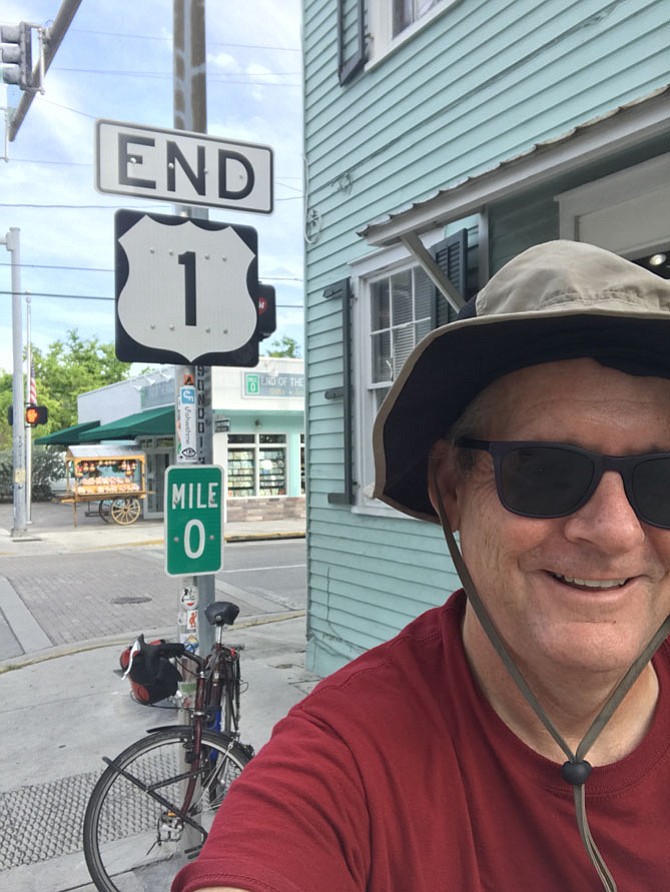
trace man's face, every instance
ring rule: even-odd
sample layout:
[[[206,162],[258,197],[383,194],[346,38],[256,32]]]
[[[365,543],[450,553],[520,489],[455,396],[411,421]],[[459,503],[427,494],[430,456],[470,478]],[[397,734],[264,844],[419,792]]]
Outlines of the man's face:
[[[639,522],[625,495],[622,478],[615,472],[606,472],[588,503],[570,516],[553,519],[534,519],[516,515],[503,508],[496,491],[491,455],[473,451],[474,467],[469,473],[441,472],[440,482],[452,528],[459,530],[463,555],[482,600],[520,667],[546,678],[570,669],[624,673],[670,612],[670,532]],[[670,450],[670,380],[630,376],[585,359],[546,363],[509,374],[490,386],[493,409],[477,437],[493,440],[530,440],[563,442],[613,456]]]

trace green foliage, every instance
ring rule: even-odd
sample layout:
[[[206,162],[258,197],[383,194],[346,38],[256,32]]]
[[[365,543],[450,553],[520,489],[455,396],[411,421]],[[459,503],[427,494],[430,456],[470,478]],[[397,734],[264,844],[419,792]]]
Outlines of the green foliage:
[[[32,436],[37,437],[77,424],[77,398],[79,394],[123,380],[129,376],[130,364],[116,360],[113,344],[102,344],[97,338],[81,339],[76,330],[68,330],[66,340],[58,340],[52,343],[45,352],[33,347],[33,356],[38,404],[48,407],[49,423],[32,429]],[[7,408],[12,402],[12,375],[0,371],[0,448],[12,446],[12,431],[7,420]]]
[[[8,409],[12,405],[13,397],[13,389],[12,375],[4,372],[0,372],[0,449],[11,447],[12,443],[12,439],[11,428],[8,422]]]
[[[300,346],[296,340],[288,336],[284,335],[280,340],[273,340],[270,345],[270,349],[264,354],[270,357],[280,358],[284,357],[293,358],[300,358]]]
[[[32,450],[32,498],[33,502],[48,501],[52,496],[52,483],[63,478],[65,474],[65,466],[63,454],[57,447],[34,446]],[[13,450],[9,448],[0,451],[0,501],[13,501]]]

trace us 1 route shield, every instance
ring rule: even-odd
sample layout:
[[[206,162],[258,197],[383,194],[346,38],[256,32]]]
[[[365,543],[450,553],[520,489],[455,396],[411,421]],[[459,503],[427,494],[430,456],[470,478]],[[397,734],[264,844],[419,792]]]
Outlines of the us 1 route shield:
[[[258,309],[257,232],[250,227],[195,219],[122,210],[116,213],[116,354],[121,360],[206,365],[256,366],[258,362]]]

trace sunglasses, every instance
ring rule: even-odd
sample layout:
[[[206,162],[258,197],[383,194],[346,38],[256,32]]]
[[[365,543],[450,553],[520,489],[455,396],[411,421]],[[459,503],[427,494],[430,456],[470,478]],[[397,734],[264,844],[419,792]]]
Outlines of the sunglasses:
[[[655,527],[670,529],[670,453],[654,453],[625,456],[607,456],[571,445],[549,442],[488,441],[461,437],[456,443],[458,447],[485,451],[492,455],[497,493],[503,506],[513,513],[530,518],[555,518],[570,515],[586,504],[595,491],[605,471],[615,471],[621,475],[626,495],[638,519]]]

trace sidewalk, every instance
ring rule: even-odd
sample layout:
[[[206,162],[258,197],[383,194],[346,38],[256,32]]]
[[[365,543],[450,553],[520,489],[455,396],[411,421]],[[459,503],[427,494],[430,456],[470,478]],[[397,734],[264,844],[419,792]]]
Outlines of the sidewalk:
[[[11,503],[0,503],[0,555],[20,555],[46,553],[63,553],[96,549],[163,544],[164,538],[163,520],[140,520],[124,527],[114,523],[105,523],[96,511],[87,516],[85,504],[77,507],[77,527],[74,527],[72,506],[53,502],[33,504],[31,511],[31,523],[27,524],[26,535],[12,536],[13,512]],[[224,530],[225,541],[295,537],[305,537],[305,519],[285,519],[273,521],[256,521],[248,523],[226,523]]]
[[[0,569],[0,648],[5,634],[21,640],[21,658],[0,661],[0,716],[3,756],[0,762],[0,811],[3,842],[0,848],[0,889],[9,892],[93,892],[81,849],[81,828],[88,795],[102,769],[102,755],[114,756],[150,727],[177,721],[175,712],[141,706],[130,699],[128,683],[115,672],[124,634],[75,641],[56,648],[43,627],[47,613],[38,612],[42,626],[28,610],[18,608],[19,599]],[[64,606],[57,592],[63,592],[65,573],[79,574],[79,588],[85,592],[87,575],[94,571],[101,587],[121,557],[126,568],[136,562],[146,577],[148,562],[158,588],[165,588],[165,574],[153,573],[162,559],[163,523],[139,521],[128,527],[104,524],[99,517],[79,517],[79,527],[73,529],[71,510],[60,505],[34,506],[30,534],[21,542],[11,537],[11,506],[0,505],[0,560],[3,567],[30,566],[32,583],[61,616]],[[236,642],[245,644],[242,669],[248,688],[242,700],[243,738],[257,749],[268,739],[273,725],[314,686],[317,679],[304,669],[305,631],[304,611],[290,612],[270,605],[262,615],[252,615],[256,602],[252,595],[232,634]],[[288,522],[228,525],[225,538],[267,538],[304,536],[304,522]],[[81,613],[96,615],[95,629],[110,629],[110,622],[102,615],[104,600],[82,604]]]

